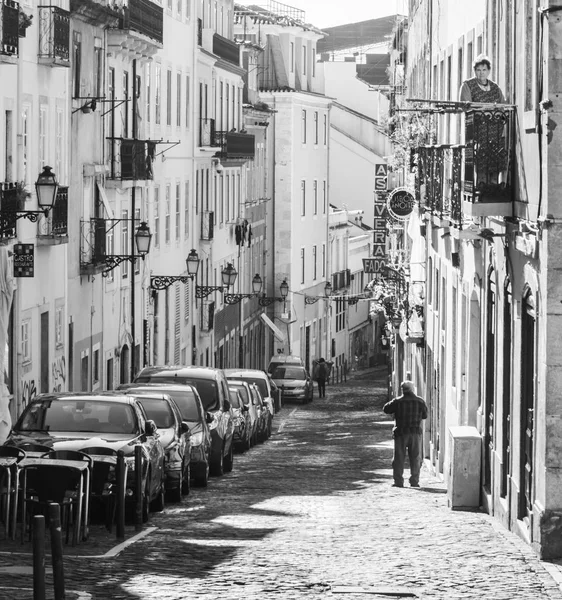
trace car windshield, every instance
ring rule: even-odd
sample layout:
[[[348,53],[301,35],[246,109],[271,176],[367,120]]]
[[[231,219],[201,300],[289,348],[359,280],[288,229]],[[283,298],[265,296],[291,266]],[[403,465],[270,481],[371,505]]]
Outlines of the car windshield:
[[[220,407],[220,403],[217,384],[215,380],[209,379],[196,379],[163,372],[138,377],[136,381],[140,383],[158,383],[181,384],[188,384],[192,385],[197,389],[203,405],[206,411],[218,410]]]
[[[202,418],[200,405],[194,393],[186,388],[186,392],[179,390],[166,390],[166,393],[172,397],[178,406],[182,416],[182,420],[193,422],[199,422]]]
[[[235,388],[239,393],[242,399],[242,400],[246,406],[249,404],[249,394],[248,390],[245,385],[235,384],[230,384],[229,387],[231,388]]]
[[[273,374],[273,379],[285,379],[302,380],[306,380],[306,373],[304,368],[300,367],[278,367]]]
[[[165,399],[158,398],[138,397],[138,401],[142,406],[146,414],[146,418],[153,420],[158,428],[164,429],[173,427],[175,424],[174,416],[171,407]]]
[[[241,408],[240,397],[237,389],[233,387],[229,387],[230,395],[230,400],[232,407],[237,408]]]
[[[23,415],[19,424],[19,430],[27,432],[40,431],[108,433],[126,433],[130,434],[138,432],[138,424],[134,409],[128,404],[97,400],[72,399],[45,400],[34,402],[28,406]]]

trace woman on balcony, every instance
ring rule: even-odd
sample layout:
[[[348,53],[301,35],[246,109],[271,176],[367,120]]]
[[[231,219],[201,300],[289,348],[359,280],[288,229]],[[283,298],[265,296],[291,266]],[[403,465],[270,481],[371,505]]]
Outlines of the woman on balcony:
[[[475,77],[464,81],[459,92],[459,101],[464,102],[492,105],[488,107],[470,107],[467,112],[465,142],[474,149],[473,168],[473,174],[468,168],[465,172],[465,185],[472,180],[475,195],[479,196],[479,200],[496,198],[504,192],[506,186],[507,162],[508,154],[506,144],[506,114],[500,109],[496,109],[493,105],[505,104],[505,99],[502,91],[496,83],[489,79],[491,68],[490,60],[485,55],[479,55],[474,61],[473,66]]]

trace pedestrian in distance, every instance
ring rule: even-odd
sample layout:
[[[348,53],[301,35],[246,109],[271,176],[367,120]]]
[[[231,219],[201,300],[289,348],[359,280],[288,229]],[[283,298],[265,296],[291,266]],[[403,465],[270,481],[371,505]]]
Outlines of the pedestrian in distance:
[[[324,358],[321,357],[318,361],[314,368],[314,379],[317,381],[318,387],[319,398],[325,397],[325,389],[326,381],[329,375],[329,367]]]
[[[419,487],[419,480],[422,461],[422,420],[426,419],[428,414],[427,406],[424,400],[415,394],[415,387],[413,381],[405,380],[401,385],[402,395],[397,397],[386,403],[382,408],[385,413],[394,415],[395,425],[393,429],[394,453],[392,465],[393,469],[394,487],[404,487],[403,475],[406,452],[408,453],[410,468],[410,477],[409,482],[411,487]]]

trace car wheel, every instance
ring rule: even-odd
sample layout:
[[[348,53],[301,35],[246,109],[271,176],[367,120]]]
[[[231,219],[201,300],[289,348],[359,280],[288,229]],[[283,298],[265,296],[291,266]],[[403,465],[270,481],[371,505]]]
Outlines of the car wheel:
[[[191,466],[192,465],[188,464],[183,478],[183,482],[181,488],[182,494],[187,495],[189,495],[191,487],[190,478],[191,480]]]
[[[163,481],[161,480],[160,488],[159,492],[157,496],[150,505],[151,512],[162,512],[165,507],[165,489]]]
[[[233,444],[231,443],[229,452],[228,453],[223,462],[224,469],[224,473],[231,472],[233,468],[234,455],[233,448]]]
[[[184,469],[180,470],[178,485],[177,487],[168,491],[168,497],[171,502],[181,502],[184,482],[183,475],[183,470]]]
[[[222,476],[224,473],[224,458],[223,451],[221,451],[218,460],[211,464],[210,470],[210,474],[214,476]]]
[[[198,469],[194,478],[196,484],[201,487],[207,487],[208,483],[209,473],[210,471],[208,462],[205,464],[203,469]]]

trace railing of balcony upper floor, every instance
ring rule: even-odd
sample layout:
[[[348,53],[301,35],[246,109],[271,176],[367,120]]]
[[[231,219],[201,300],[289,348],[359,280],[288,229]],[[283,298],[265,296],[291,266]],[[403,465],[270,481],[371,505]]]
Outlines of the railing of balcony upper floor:
[[[160,44],[163,44],[163,7],[159,6],[154,2],[150,0],[128,0],[124,5],[123,15],[120,24],[120,29],[136,31],[154,40]]]
[[[108,177],[113,180],[153,180],[153,164],[155,156],[156,143],[149,140],[139,140],[127,138],[108,138],[110,169]]]
[[[216,33],[213,36],[213,53],[226,61],[231,63],[236,66],[240,66],[240,45],[235,42]]]
[[[107,223],[106,219],[100,218],[93,218],[81,221],[80,252],[80,266],[82,272],[95,272],[96,270],[101,270],[105,263],[105,257],[107,253]]]
[[[0,55],[17,56],[19,51],[19,13],[20,7],[19,3],[12,0],[0,0]]]
[[[465,121],[461,130],[464,135],[461,143],[422,146],[413,150],[413,166],[416,172],[416,197],[426,210],[442,219],[449,219],[455,226],[461,226],[465,217],[478,216],[511,216],[513,196],[514,156],[514,133],[515,111],[513,106],[494,105],[493,107],[469,109],[461,112]]]
[[[220,147],[220,151],[216,154],[219,158],[230,159],[253,159],[255,156],[255,136],[244,132],[224,131],[216,131],[214,137],[214,146]]]
[[[39,40],[38,58],[41,63],[48,63],[57,64],[63,66],[70,66],[70,13],[56,6],[38,6]]]
[[[0,220],[0,240],[8,240],[17,237],[16,220],[15,213],[22,208],[18,196],[16,182],[0,182],[0,213],[2,217]]]
[[[57,192],[56,201],[52,209],[47,216],[40,218],[38,222],[37,236],[41,238],[56,239],[65,238],[68,234],[68,187],[64,186],[59,186]]]

